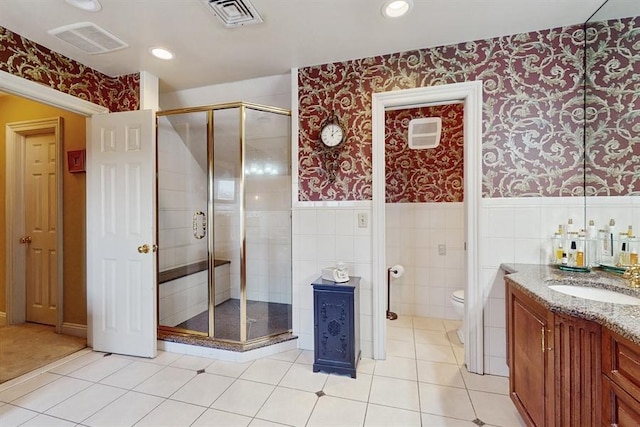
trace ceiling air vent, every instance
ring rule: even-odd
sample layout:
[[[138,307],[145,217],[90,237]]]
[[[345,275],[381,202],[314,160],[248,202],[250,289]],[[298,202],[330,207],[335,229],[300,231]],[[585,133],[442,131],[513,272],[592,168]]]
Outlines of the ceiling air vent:
[[[408,144],[410,149],[428,149],[438,147],[440,141],[442,122],[440,117],[431,117],[425,118],[412,119],[409,123],[409,131]]]
[[[83,22],[55,28],[47,32],[52,35],[69,44],[89,54],[98,54],[110,52],[128,47],[128,45],[110,33],[95,24],[88,22]]]
[[[262,23],[263,21],[260,15],[252,4],[247,0],[207,0],[209,5],[213,10],[215,14],[223,23],[226,27],[234,27],[252,24]]]

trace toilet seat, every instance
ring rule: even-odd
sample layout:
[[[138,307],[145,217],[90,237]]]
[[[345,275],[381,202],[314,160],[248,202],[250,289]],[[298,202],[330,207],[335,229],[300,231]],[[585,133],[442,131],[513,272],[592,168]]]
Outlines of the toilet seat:
[[[462,290],[457,290],[452,293],[451,295],[453,300],[462,303],[464,303],[464,290],[460,289]]]

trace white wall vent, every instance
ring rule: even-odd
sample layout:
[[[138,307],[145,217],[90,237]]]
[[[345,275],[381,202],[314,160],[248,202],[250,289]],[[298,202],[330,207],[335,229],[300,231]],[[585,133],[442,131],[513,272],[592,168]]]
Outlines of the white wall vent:
[[[99,26],[90,22],[82,22],[56,28],[48,31],[49,34],[89,54],[98,54],[110,52],[128,47],[127,44]]]
[[[250,24],[255,24],[263,22],[262,18],[255,8],[250,2],[249,0],[207,0],[209,5],[213,10],[215,14],[223,23],[226,27],[235,27]]]
[[[422,118],[412,119],[409,123],[408,144],[410,149],[428,149],[438,147],[441,135],[442,122],[440,117],[430,117],[428,118]]]

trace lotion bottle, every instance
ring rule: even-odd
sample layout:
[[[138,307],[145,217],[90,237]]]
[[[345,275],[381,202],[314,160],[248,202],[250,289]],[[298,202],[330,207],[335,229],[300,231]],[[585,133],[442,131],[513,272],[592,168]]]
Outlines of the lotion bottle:
[[[629,264],[632,266],[637,265],[639,264],[638,253],[638,246],[640,241],[635,237],[637,236],[632,236],[629,240],[630,247],[629,250]]]
[[[553,239],[553,258],[552,262],[556,264],[561,264],[562,260],[562,256],[564,251],[563,244],[563,236],[559,233],[555,233]]]
[[[618,236],[619,251],[617,251],[615,258],[616,264],[618,263],[624,266],[629,264],[628,242],[627,236],[628,236],[626,232],[621,232]]]
[[[587,266],[592,267],[597,264],[597,232],[594,220],[589,220],[589,224],[587,228],[585,243],[585,254],[586,258],[585,263]]]
[[[583,231],[579,233],[579,238],[577,243],[576,260],[576,266],[579,267],[584,267],[585,265],[585,234]]]
[[[615,220],[611,219],[605,231],[603,246],[603,256],[602,261],[608,264],[613,264],[614,262],[615,243],[614,241],[617,237],[615,231]]]

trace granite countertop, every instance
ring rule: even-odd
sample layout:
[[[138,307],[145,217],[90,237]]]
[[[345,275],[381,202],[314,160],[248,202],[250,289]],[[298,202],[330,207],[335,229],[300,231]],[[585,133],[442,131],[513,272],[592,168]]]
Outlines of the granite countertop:
[[[629,288],[627,281],[619,275],[595,269],[589,273],[561,271],[557,266],[525,264],[502,264],[501,269],[505,271],[505,280],[511,283],[553,312],[585,319],[596,322],[640,345],[640,305],[632,305],[602,302],[567,295],[548,288],[551,284],[575,285],[607,289],[640,298],[640,289]]]

